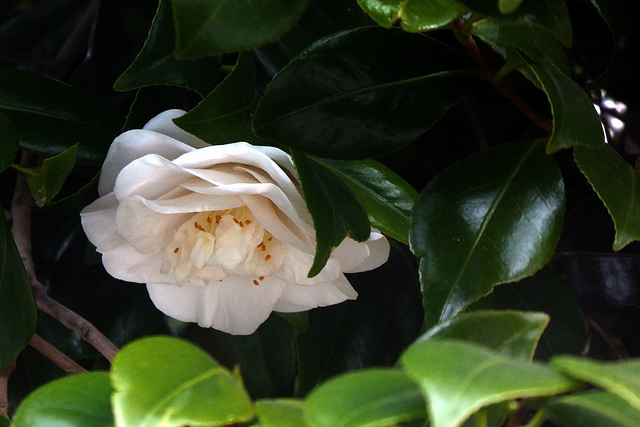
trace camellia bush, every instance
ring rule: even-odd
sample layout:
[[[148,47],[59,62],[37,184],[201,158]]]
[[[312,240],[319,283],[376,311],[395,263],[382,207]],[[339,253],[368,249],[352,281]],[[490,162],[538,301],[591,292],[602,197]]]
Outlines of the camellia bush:
[[[640,166],[638,8],[634,1],[598,0],[12,0],[0,6],[0,163],[3,213],[0,220],[0,426],[436,426],[640,426]]]

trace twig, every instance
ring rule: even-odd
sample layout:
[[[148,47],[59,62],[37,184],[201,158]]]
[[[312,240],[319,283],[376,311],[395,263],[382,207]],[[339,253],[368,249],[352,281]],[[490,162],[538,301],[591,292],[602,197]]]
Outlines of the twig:
[[[15,359],[0,372],[0,416],[9,417],[8,387],[8,381],[11,374],[15,369],[16,365]]]
[[[119,349],[91,323],[75,312],[48,296],[44,287],[37,278],[31,251],[31,233],[30,222],[31,214],[29,206],[32,200],[28,187],[23,177],[19,175],[17,178],[14,196],[12,202],[12,208],[14,239],[27,273],[38,308],[57,320],[69,329],[74,331],[83,339],[99,351],[110,363]],[[26,165],[33,162],[34,154],[24,152],[21,162]]]
[[[547,133],[551,133],[553,125],[551,120],[545,118],[536,111],[516,90],[503,80],[497,83],[498,87],[508,99],[522,111],[526,116]],[[465,37],[459,37],[460,42],[465,49],[483,69],[487,76],[491,77],[494,73],[493,68],[489,65],[474,39],[470,36]],[[458,19],[453,22],[453,27],[456,34],[460,33],[464,25],[464,19]]]
[[[590,317],[587,317],[587,321],[592,328],[597,332],[609,347],[612,352],[617,360],[624,360],[626,359],[622,353],[619,350],[611,338],[603,328],[596,322]]]
[[[28,344],[63,370],[68,374],[75,374],[87,372],[85,369],[54,346],[35,333]]]

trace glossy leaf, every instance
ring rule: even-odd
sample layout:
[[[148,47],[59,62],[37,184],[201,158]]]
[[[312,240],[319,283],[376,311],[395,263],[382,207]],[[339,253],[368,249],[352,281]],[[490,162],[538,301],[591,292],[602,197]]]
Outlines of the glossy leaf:
[[[473,155],[451,166],[431,181],[418,198],[414,212],[410,238],[412,252],[421,257],[420,270],[426,322],[430,326],[454,316],[472,302],[491,292],[493,286],[518,280],[532,275],[550,259],[558,241],[563,221],[565,198],[562,177],[552,158],[544,154],[543,144],[519,142],[496,146]]]
[[[323,157],[345,159],[368,158],[391,152],[408,144],[427,130],[479,80],[480,74],[467,56],[454,49],[423,35],[406,33],[400,30],[388,30],[378,27],[368,27],[344,32],[322,39],[303,52],[279,73],[269,85],[257,108],[253,125],[257,135],[301,151]]]
[[[388,28],[392,27],[396,21],[400,21],[403,29],[410,32],[419,32],[431,30],[449,24],[450,22],[466,13],[467,8],[453,0],[358,0],[359,4],[372,19],[382,26]]]
[[[498,8],[501,13],[505,14],[509,14],[515,12],[521,4],[522,4],[523,0],[498,0]]]
[[[421,387],[426,397],[432,427],[458,427],[472,414],[483,407],[496,403],[521,398],[548,396],[568,392],[581,385],[544,365],[506,358],[478,345],[454,340],[428,340],[411,346],[402,357],[401,364],[403,368]]]
[[[612,393],[601,391],[590,391],[584,393],[576,394],[552,400],[546,407],[552,421],[565,427],[601,426],[614,427],[628,427],[640,425],[640,411],[630,405],[623,399]]]
[[[128,345],[117,354],[112,367],[111,378],[115,392],[112,399],[116,425],[154,426],[160,424],[167,426],[198,425],[220,426],[245,421],[253,415],[253,409],[247,394],[235,377],[201,350],[189,343],[169,337],[156,337],[139,340]]]
[[[552,359],[550,363],[553,367],[567,375],[592,384],[602,388],[621,397],[636,409],[640,411],[640,359],[636,359],[619,362],[604,362],[588,359],[570,356],[559,356]]]
[[[242,141],[246,141],[258,144],[264,141],[254,135],[251,129],[251,118],[256,105],[258,96],[255,87],[255,67],[253,55],[249,53],[241,54],[233,71],[201,102],[192,110],[185,115],[173,120],[177,125],[188,132],[213,145]]]
[[[535,75],[546,94],[551,107],[553,118],[553,130],[547,146],[547,153],[553,153],[564,148],[579,146],[594,148],[603,146],[605,139],[601,123],[592,101],[586,93],[578,84],[551,65],[545,64],[529,64],[529,68]]]
[[[309,277],[314,277],[323,269],[329,259],[332,251],[348,236],[357,241],[364,241],[368,239],[371,231],[367,213],[355,194],[342,180],[316,160],[298,152],[293,152],[293,159],[301,184],[307,206],[311,214],[316,232],[316,252],[313,264],[309,272]]]
[[[367,212],[371,225],[387,235],[406,244],[408,243],[410,222],[413,206],[418,195],[417,191],[392,170],[373,160],[351,161],[342,161],[319,158],[314,158],[321,164],[343,179],[351,189],[355,193]]]
[[[532,313],[512,311],[478,311],[476,312],[462,314],[450,320],[443,322],[432,328],[419,338],[418,342],[434,339],[440,339],[444,338],[466,340],[483,345],[493,350],[498,354],[516,359],[531,360],[541,336],[550,319],[545,313]]]
[[[142,49],[134,61],[118,79],[115,83],[114,88],[120,91],[127,91],[150,85],[165,84],[175,85],[192,89],[204,97],[215,87],[215,80],[220,64],[220,58],[206,58],[189,61],[179,61],[173,55],[175,44],[175,32],[173,16],[171,6],[171,0],[161,0],[146,41]]]
[[[599,149],[590,149],[579,147],[574,148],[574,158],[578,166],[589,182],[598,196],[602,200],[613,220],[616,230],[616,234],[613,249],[618,251],[633,241],[640,240],[640,195],[640,172],[624,161],[610,145],[604,145]]]
[[[112,390],[108,372],[90,372],[62,378],[44,385],[28,396],[19,406],[13,420],[12,426],[19,427],[63,425],[70,427],[101,426],[113,426],[113,419],[110,400]]]
[[[31,291],[30,283],[15,244],[4,214],[0,214],[0,338],[0,371],[10,363],[25,347],[29,342],[35,331],[36,321],[36,306]]]
[[[309,4],[309,0],[265,0],[258,2],[247,0],[226,1],[222,0],[172,0],[177,37],[175,54],[180,59],[190,59],[205,56],[210,56],[246,50],[261,46],[274,41],[288,31],[300,18]]]
[[[55,155],[79,142],[78,162],[84,164],[101,165],[111,142],[118,134],[124,118],[121,113],[97,99],[64,84],[41,76],[12,69],[0,69],[0,111],[8,116],[13,122],[19,134],[21,148],[46,155]]]
[[[260,400],[256,402],[256,412],[262,426],[267,427],[303,427],[308,426],[305,414],[305,404],[301,401],[290,399],[279,399],[275,400]]]
[[[19,137],[17,131],[11,120],[4,114],[0,113],[0,172],[3,171],[13,163],[19,148],[19,143],[18,145]]]
[[[422,418],[426,417],[426,403],[417,384],[412,381],[402,372],[398,370],[371,369],[342,375],[324,383],[309,394],[306,400],[307,416],[315,427],[353,427],[369,425],[395,425],[400,422]]]

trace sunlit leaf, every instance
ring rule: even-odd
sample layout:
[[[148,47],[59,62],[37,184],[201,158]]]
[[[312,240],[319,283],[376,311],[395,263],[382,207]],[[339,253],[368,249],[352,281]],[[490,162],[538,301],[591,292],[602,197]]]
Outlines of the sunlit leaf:
[[[201,425],[221,426],[244,421],[253,416],[253,408],[247,394],[235,377],[200,349],[186,342],[168,337],[154,337],[136,341],[123,348],[116,357],[112,366],[111,379],[115,392],[112,399],[116,424],[130,426],[155,426],[161,424],[165,426]]]
[[[462,314],[450,320],[443,322],[432,328],[419,338],[418,342],[426,340],[448,338],[466,340],[483,345],[502,355],[516,359],[530,360],[534,353],[541,335],[549,321],[549,317],[543,313],[530,313],[504,310],[506,311],[480,311]]]
[[[615,427],[628,427],[640,425],[640,411],[615,394],[603,391],[591,391],[558,398],[551,401],[546,407],[552,421],[566,427],[600,426]]]
[[[398,370],[370,369],[340,376],[324,383],[308,395],[306,402],[307,413],[314,426],[323,427],[354,427],[368,425],[395,425],[399,422],[422,418],[426,416],[426,404],[419,387],[402,372]]]
[[[256,402],[256,412],[262,426],[267,427],[303,427],[308,426],[305,415],[305,404],[301,401],[290,399],[279,399],[275,400],[260,400]]]
[[[26,398],[19,406],[13,420],[12,426],[19,427],[64,425],[70,427],[84,427],[88,426],[105,427],[113,425],[110,399],[112,391],[108,372],[92,372],[65,377],[57,380],[40,387]]]
[[[172,0],[177,37],[176,48],[176,56],[180,59],[189,59],[247,50],[272,42],[285,33],[299,20],[309,3],[309,0],[265,0],[258,2],[247,0]]]
[[[478,345],[455,340],[429,340],[412,345],[401,358],[401,366],[421,387],[426,397],[432,427],[458,427],[472,414],[481,408],[496,403],[521,398],[547,396],[563,393],[578,388],[580,384],[544,365],[512,359],[497,355],[492,351]]]
[[[367,14],[380,25],[389,29],[396,21],[400,21],[403,29],[410,32],[420,32],[429,30],[444,26],[450,23],[452,20],[461,16],[467,11],[467,8],[453,0],[358,0],[359,4]]]
[[[420,270],[426,322],[430,326],[455,315],[472,302],[491,292],[493,286],[518,280],[532,275],[550,259],[558,241],[563,221],[565,197],[562,176],[553,159],[544,153],[544,146],[539,143],[518,142],[496,146],[473,155],[449,167],[430,182],[418,198],[414,212],[410,238],[412,252],[421,257]]]
[[[173,55],[175,44],[175,32],[170,0],[161,0],[146,41],[142,49],[135,60],[119,78],[115,83],[114,88],[121,91],[127,91],[150,85],[163,84],[175,85],[192,89],[204,97],[215,87],[215,80],[220,64],[219,58],[206,58],[189,61],[179,61]]]
[[[601,149],[591,149],[579,147],[574,147],[574,158],[578,166],[589,182],[598,196],[602,200],[613,220],[616,230],[616,234],[613,249],[618,251],[633,241],[640,240],[640,183],[640,173],[622,159],[610,145],[602,145]]]
[[[35,332],[36,320],[36,306],[31,291],[30,283],[15,244],[4,214],[0,214],[0,338],[0,371],[5,367],[24,349]]]
[[[407,33],[396,29],[387,30],[379,27],[368,27],[344,32],[322,39],[303,52],[280,72],[269,85],[257,108],[253,125],[257,135],[303,152],[329,158],[352,159],[370,158],[394,151],[408,144],[426,131],[468,91],[482,77],[469,57],[452,48],[424,35]]]

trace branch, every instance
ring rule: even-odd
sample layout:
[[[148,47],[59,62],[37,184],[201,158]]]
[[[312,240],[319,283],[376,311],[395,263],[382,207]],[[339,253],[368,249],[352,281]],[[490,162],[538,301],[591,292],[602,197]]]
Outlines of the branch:
[[[48,296],[44,287],[37,278],[31,248],[31,231],[30,222],[31,214],[29,205],[33,202],[26,182],[22,176],[18,174],[12,205],[14,239],[27,273],[38,308],[60,322],[69,329],[77,333],[81,338],[99,351],[105,358],[111,362],[118,351],[117,347],[91,323],[75,312]],[[33,153],[24,152],[22,156],[22,163],[26,166],[33,164],[36,157]]]
[[[612,339],[604,329],[594,320],[591,317],[587,316],[586,320],[593,330],[596,331],[609,347],[613,354],[617,360],[621,361],[626,359],[620,351]]]
[[[15,359],[0,372],[0,416],[4,416],[5,418],[9,418],[8,386],[8,380],[11,374],[15,370],[16,364]]]
[[[78,364],[47,341],[35,333],[29,343],[32,347],[63,370],[68,374],[75,374],[87,372],[83,367]]]

